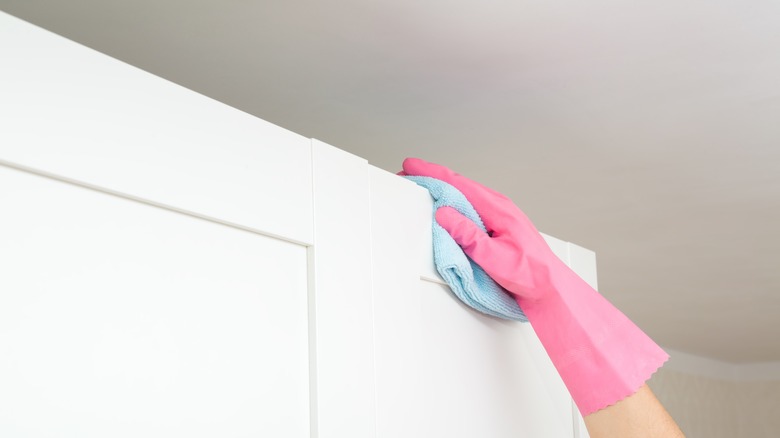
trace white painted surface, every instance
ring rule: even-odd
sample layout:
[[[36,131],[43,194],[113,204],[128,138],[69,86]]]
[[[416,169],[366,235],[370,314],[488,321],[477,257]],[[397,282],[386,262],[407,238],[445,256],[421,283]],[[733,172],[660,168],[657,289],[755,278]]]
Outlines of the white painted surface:
[[[569,264],[570,268],[584,280],[593,288],[598,290],[597,266],[596,261],[596,256],[595,252],[570,242],[568,244]]]
[[[417,156],[446,165],[518,201],[539,228],[573,241],[587,243],[599,252],[601,292],[662,344],[682,351],[732,362],[780,361],[780,293],[779,232],[780,215],[780,80],[780,1],[721,0],[716,2],[665,0],[618,2],[612,0],[468,2],[401,0],[319,2],[261,1],[193,1],[0,0],[1,9],[306,136],[322,138],[388,171],[397,171],[404,156]],[[735,331],[727,320],[741,321]]]
[[[4,163],[24,166],[203,216],[302,243],[312,243],[311,178],[309,140],[303,137],[0,12],[0,158]]]
[[[371,168],[372,229],[377,375],[378,437],[408,436],[489,437],[543,436],[548,437],[570,437],[573,433],[571,398],[530,325],[503,321],[477,313],[457,300],[432,269],[431,237],[432,201],[425,190],[382,170]],[[545,236],[560,257],[568,260],[568,243]]]
[[[530,326],[493,319],[466,308],[440,282],[431,262],[431,201],[424,188],[368,165],[365,160],[315,140],[300,142],[300,137],[1,14],[10,25],[0,30],[21,41],[0,46],[15,61],[3,64],[5,94],[0,135],[0,300],[0,384],[0,434],[46,436],[54,429],[80,436],[257,435],[330,438],[418,436],[571,436],[574,426],[567,392]],[[572,246],[546,235],[556,253],[568,263]],[[64,70],[58,77],[43,71],[56,66]],[[35,421],[38,414],[53,419],[45,424]],[[225,134],[235,141],[217,142]]]
[[[309,436],[309,414],[306,247],[0,166],[0,409],[0,437],[120,437]]]
[[[374,436],[376,420],[374,370],[373,307],[371,291],[371,243],[370,236],[368,166],[365,160],[318,141],[312,139],[315,241],[311,256],[313,263],[313,298],[314,329],[312,333],[316,347],[314,352],[315,370],[314,387],[317,438],[361,438]]]
[[[596,256],[594,252],[585,248],[569,242],[568,244],[569,264],[570,268],[586,281],[594,289],[598,290],[598,282],[597,273]],[[572,400],[571,405],[574,422],[574,438],[588,438],[589,436],[584,420],[579,410]]]
[[[432,390],[423,369],[427,356],[421,329],[425,319],[433,318],[421,304],[420,260],[432,259],[430,223],[430,195],[412,182],[371,166],[370,171],[371,201],[371,228],[372,262],[376,372],[377,438],[447,436],[439,433],[429,435],[431,414],[439,411],[440,407],[428,401],[426,394]],[[427,257],[418,257],[418,252],[427,253]]]
[[[522,436],[569,437],[572,430],[568,398],[557,398],[558,394],[550,389],[549,376],[555,371],[545,367],[548,359],[540,356],[542,349],[529,325],[501,321],[473,312],[454,297],[446,286],[422,281],[418,289],[424,319],[420,333],[424,355],[421,364],[424,384],[420,395],[426,407],[425,436],[444,436],[459,437],[488,436],[500,438]]]

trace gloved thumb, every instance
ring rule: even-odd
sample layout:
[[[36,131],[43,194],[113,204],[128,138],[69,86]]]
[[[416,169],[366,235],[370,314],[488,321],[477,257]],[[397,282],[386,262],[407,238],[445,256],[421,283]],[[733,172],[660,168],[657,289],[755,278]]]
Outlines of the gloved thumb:
[[[493,243],[490,236],[475,223],[452,207],[442,207],[437,210],[435,215],[437,223],[445,229],[462,248],[467,255],[479,265],[484,266],[479,257],[486,254],[490,254],[489,246]]]

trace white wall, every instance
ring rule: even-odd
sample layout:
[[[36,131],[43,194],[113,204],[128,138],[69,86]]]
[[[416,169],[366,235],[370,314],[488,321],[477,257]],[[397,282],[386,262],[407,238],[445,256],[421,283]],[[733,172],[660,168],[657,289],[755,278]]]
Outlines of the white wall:
[[[671,357],[670,361],[651,378],[649,386],[680,426],[688,438],[731,438],[735,437],[764,438],[777,437],[780,430],[780,363],[751,364],[741,365],[717,361],[667,349]]]

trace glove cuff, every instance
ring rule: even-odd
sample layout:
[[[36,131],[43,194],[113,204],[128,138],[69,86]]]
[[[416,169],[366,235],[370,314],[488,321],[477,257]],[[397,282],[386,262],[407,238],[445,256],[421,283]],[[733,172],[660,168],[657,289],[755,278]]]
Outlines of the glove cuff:
[[[662,349],[629,319],[569,268],[557,269],[553,276],[552,293],[537,302],[518,298],[518,303],[525,313],[568,389],[583,416],[604,408],[634,394],[669,357]]]

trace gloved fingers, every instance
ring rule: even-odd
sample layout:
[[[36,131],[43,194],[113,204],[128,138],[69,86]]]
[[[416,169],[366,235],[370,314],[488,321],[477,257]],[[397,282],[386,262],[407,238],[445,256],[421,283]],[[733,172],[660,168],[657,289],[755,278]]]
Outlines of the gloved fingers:
[[[459,174],[446,167],[417,158],[405,158],[403,165],[403,174],[436,178],[453,186],[463,194],[476,210],[492,237],[508,237],[512,235],[520,241],[525,242],[529,239],[536,241],[542,239],[534,225],[521,209],[514,204],[508,197],[492,189]]]
[[[499,230],[502,224],[493,222],[494,212],[506,207],[506,203],[514,206],[507,197],[493,190],[463,176],[446,167],[417,158],[406,158],[403,163],[403,168],[407,175],[432,177],[448,183],[460,191],[474,207],[480,215],[489,231]]]
[[[472,192],[483,191],[489,194],[503,196],[493,190],[454,171],[444,166],[417,158],[405,158],[403,165],[403,171],[409,175],[418,176],[426,176],[435,178],[451,184],[469,198],[467,192]],[[478,193],[472,193],[475,199],[486,194]],[[471,199],[468,200],[473,203]]]
[[[507,290],[516,294],[521,293],[525,290],[518,286],[516,277],[522,273],[511,267],[517,267],[511,263],[517,259],[517,250],[511,243],[505,239],[491,237],[472,221],[453,208],[449,207],[442,207],[437,210],[435,215],[437,223],[448,232],[469,257],[477,264],[483,268],[487,274]]]
[[[437,210],[435,215],[437,223],[448,232],[469,257],[479,265],[484,267],[489,260],[479,260],[485,258],[491,254],[490,248],[493,242],[490,236],[485,232],[475,223],[452,207],[442,207]]]
[[[475,186],[491,194],[496,195],[502,198],[507,198],[503,194],[466,177],[450,169],[445,166],[423,160],[418,158],[409,157],[404,160],[403,166],[404,170],[410,175],[421,176],[428,176],[443,180],[460,189],[458,185],[462,183]]]

